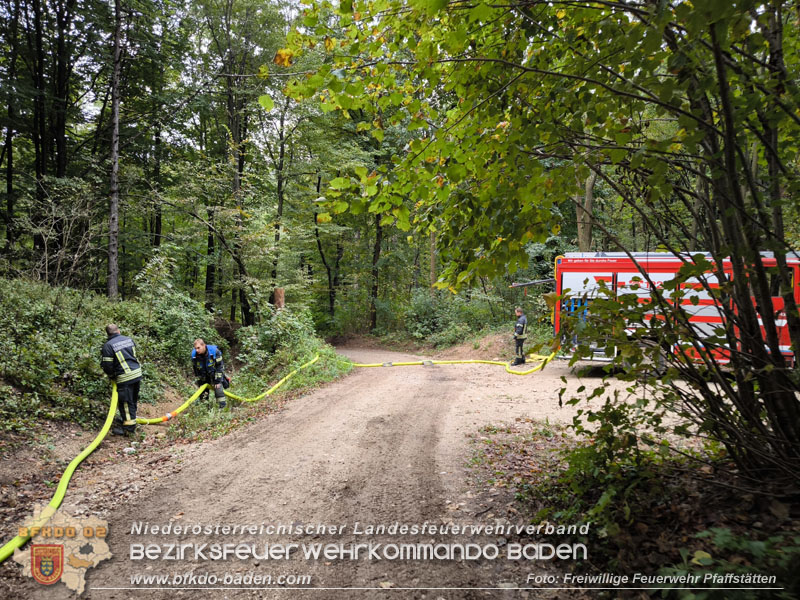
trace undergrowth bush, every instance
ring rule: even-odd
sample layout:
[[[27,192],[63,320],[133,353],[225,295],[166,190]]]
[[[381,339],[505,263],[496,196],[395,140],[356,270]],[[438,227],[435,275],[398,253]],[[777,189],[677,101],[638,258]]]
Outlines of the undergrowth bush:
[[[404,324],[406,332],[413,338],[419,340],[425,339],[437,346],[444,346],[458,343],[473,334],[486,328],[509,322],[513,315],[503,307],[497,298],[475,291],[468,296],[463,293],[455,295],[448,292],[432,292],[426,289],[416,289],[412,293],[408,306],[404,309]]]
[[[311,366],[299,372],[280,389],[286,391],[300,387],[308,387],[333,379],[349,370],[349,365],[338,358],[333,348],[316,336],[309,311],[287,308],[273,311],[260,325],[238,329],[237,336],[240,347],[238,357],[242,366],[235,379],[236,393],[246,397],[257,395],[266,390],[280,378],[312,359],[319,353],[320,359]]]
[[[725,579],[729,574],[775,576],[777,584],[769,587],[783,587],[772,591],[771,597],[788,600],[800,596],[800,535],[784,532],[760,540],[751,534],[739,535],[725,527],[715,527],[696,534],[694,538],[703,542],[709,550],[680,548],[682,563],[660,569],[659,574],[670,576],[692,576],[712,589],[687,591],[679,585],[666,585],[667,589],[661,591],[661,597],[700,600],[752,600],[765,597],[763,590],[749,589],[743,585],[741,590],[733,588]]]
[[[0,346],[6,350],[0,365],[0,431],[18,431],[33,428],[38,419],[65,420],[96,428],[106,416],[110,394],[110,384],[99,364],[100,350],[106,339],[105,324],[116,323],[124,334],[134,338],[144,375],[139,402],[150,402],[162,399],[167,389],[172,388],[182,395],[192,390],[190,357],[193,339],[201,337],[228,351],[227,343],[214,329],[211,317],[201,305],[172,284],[173,262],[157,254],[135,278],[138,294],[137,299],[114,302],[88,291],[52,287],[44,283],[18,279],[0,279]],[[234,393],[245,396],[257,395],[289,372],[319,353],[322,357],[313,366],[298,373],[282,390],[313,386],[336,377],[349,369],[348,365],[337,360],[334,350],[317,337],[308,311],[286,309],[272,312],[258,326],[239,328],[241,372],[234,374]],[[187,411],[187,415],[201,429],[203,419]],[[214,430],[226,431],[224,424]]]
[[[214,335],[210,322],[200,305],[181,293],[171,290],[153,290],[141,300],[112,302],[90,292],[51,287],[40,282],[0,279],[0,344],[7,349],[0,367],[0,378],[15,389],[15,394],[3,394],[0,398],[0,414],[7,417],[0,426],[7,430],[22,430],[38,418],[73,421],[86,426],[97,426],[105,416],[110,392],[109,382],[99,366],[99,351],[106,338],[104,326],[112,322],[118,324],[122,332],[134,338],[145,375],[146,385],[142,386],[141,401],[152,401],[162,396],[166,385],[180,385],[187,368],[193,338]]]

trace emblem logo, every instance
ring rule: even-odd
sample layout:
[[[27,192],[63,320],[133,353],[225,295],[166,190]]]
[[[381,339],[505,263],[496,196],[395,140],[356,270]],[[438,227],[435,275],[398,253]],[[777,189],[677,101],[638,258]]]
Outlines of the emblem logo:
[[[37,582],[46,585],[50,585],[58,582],[62,575],[64,564],[64,546],[52,544],[35,544],[31,546],[31,574]]]

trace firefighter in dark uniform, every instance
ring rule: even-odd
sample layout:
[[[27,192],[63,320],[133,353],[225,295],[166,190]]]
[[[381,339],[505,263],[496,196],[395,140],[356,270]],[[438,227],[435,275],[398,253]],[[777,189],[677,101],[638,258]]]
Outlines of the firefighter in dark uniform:
[[[208,345],[201,339],[196,339],[191,355],[194,375],[198,386],[208,384],[213,387],[215,397],[218,403],[219,408],[226,408],[224,389],[229,388],[229,380],[225,375],[222,354],[219,348],[214,345]]]
[[[116,435],[133,435],[136,430],[136,419],[138,400],[142,375],[142,369],[136,357],[136,348],[132,339],[126,336],[121,335],[118,326],[110,324],[105,327],[108,339],[103,346],[101,352],[101,366],[103,370],[117,385],[119,415],[115,420],[112,433]]]
[[[526,363],[523,348],[524,341],[527,337],[528,327],[527,319],[521,307],[516,307],[515,312],[517,319],[514,330],[515,350],[515,354],[516,356],[512,364],[517,365]]]

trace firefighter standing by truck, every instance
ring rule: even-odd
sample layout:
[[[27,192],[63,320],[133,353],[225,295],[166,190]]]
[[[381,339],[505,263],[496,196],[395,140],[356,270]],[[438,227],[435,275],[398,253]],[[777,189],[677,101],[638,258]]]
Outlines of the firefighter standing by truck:
[[[194,340],[194,346],[191,355],[193,370],[197,385],[209,384],[213,388],[215,397],[218,403],[219,408],[226,408],[224,389],[229,388],[229,380],[224,372],[224,365],[221,351],[217,346],[206,344],[202,338]]]
[[[512,364],[517,365],[526,363],[523,348],[524,341],[527,337],[528,327],[527,319],[521,307],[516,307],[515,312],[517,319],[514,330],[515,352],[516,356]]]
[[[105,327],[108,339],[103,346],[101,352],[101,367],[108,377],[115,381],[117,386],[119,417],[115,418],[112,434],[117,435],[133,435],[136,430],[136,419],[139,391],[142,378],[142,370],[136,356],[136,348],[132,338],[121,335],[118,325],[110,324]]]

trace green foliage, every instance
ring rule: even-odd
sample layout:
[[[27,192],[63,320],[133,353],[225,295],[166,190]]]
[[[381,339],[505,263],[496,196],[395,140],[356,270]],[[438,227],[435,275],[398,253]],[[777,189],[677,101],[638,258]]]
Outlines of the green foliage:
[[[448,292],[434,292],[430,290],[418,289],[412,292],[409,303],[402,311],[402,322],[406,332],[413,338],[419,340],[426,340],[438,347],[447,346],[464,341],[477,332],[493,326],[507,324],[513,311],[498,298],[475,291],[468,295],[466,293],[452,294]]]
[[[225,351],[227,345],[226,341],[218,336],[212,325],[208,314],[201,305],[175,286],[173,282],[176,269],[175,261],[163,253],[156,253],[134,279],[140,293],[139,306],[144,305],[146,312],[146,319],[142,333],[146,336],[147,351],[152,358],[165,359],[178,364],[185,363],[190,354],[193,342],[197,338],[211,340]]]
[[[263,320],[261,324],[253,327],[241,328],[237,333],[240,348],[238,358],[245,365],[242,369],[242,374],[259,374],[269,367],[275,353],[280,349],[302,347],[307,346],[315,335],[312,321],[308,312],[304,310],[296,311],[290,308],[278,310],[273,310],[268,318]],[[294,354],[305,354],[300,351]]]
[[[243,364],[235,379],[236,393],[245,397],[254,396],[266,390],[279,379],[319,354],[321,359],[313,365],[299,372],[280,389],[280,393],[303,387],[313,387],[322,382],[331,380],[349,371],[350,367],[339,359],[334,350],[316,336],[309,311],[286,308],[272,311],[271,315],[259,325],[243,328],[237,332],[240,348],[238,360]]]
[[[171,423],[167,431],[168,437],[175,439],[179,438],[193,440],[215,439],[224,435],[235,429],[238,425],[252,421],[252,417],[239,415],[233,411],[220,409],[212,393],[208,399],[196,401],[192,406],[181,414],[180,418]]]
[[[540,517],[565,521],[580,519],[594,522],[601,537],[616,537],[634,522],[640,509],[662,494],[659,470],[664,452],[640,447],[635,428],[624,408],[606,402],[602,409],[591,414],[588,419],[598,427],[590,439],[564,451],[565,469],[548,477],[547,481],[533,492],[549,499],[549,506],[540,513]]]
[[[790,334],[795,361],[800,360],[800,317],[790,292],[793,269],[785,265],[788,215],[794,214],[800,189],[796,155],[800,142],[800,91],[797,85],[800,39],[793,2],[617,3],[576,2],[567,7],[549,1],[449,3],[445,14],[438,3],[355,0],[346,12],[328,0],[316,0],[290,41],[296,54],[325,41],[329,57],[312,76],[290,81],[287,91],[297,99],[316,99],[325,112],[377,115],[364,130],[403,126],[415,136],[391,162],[342,174],[328,185],[325,199],[374,212],[423,238],[435,233],[442,268],[437,285],[458,290],[531,267],[530,242],[544,244],[562,231],[566,216],[583,219],[584,183],[595,176],[599,182],[596,206],[608,213],[590,222],[602,230],[604,248],[637,251],[659,247],[676,255],[699,247],[712,253],[711,269],[717,276],[711,297],[732,325],[709,333],[690,321],[691,298],[677,286],[641,304],[636,293],[593,299],[592,324],[573,323],[570,333],[581,333],[580,357],[604,347],[631,380],[645,378],[656,418],[661,407],[675,407],[685,432],[688,422],[722,442],[744,474],[756,481],[785,483],[796,480],[800,416],[798,376],[781,354],[780,327]],[[780,275],[788,326],[776,326],[769,278]],[[411,332],[419,336],[446,328],[431,310],[421,310]],[[766,268],[757,257],[761,251],[774,251],[779,266]],[[655,381],[665,353],[669,354],[662,384]],[[689,266],[676,285],[691,278]],[[701,358],[696,369],[687,350]],[[713,353],[733,351],[730,360]]]
[[[427,340],[436,347],[445,347],[460,343],[464,341],[471,336],[474,332],[467,323],[451,323],[444,329],[430,336]]]
[[[659,571],[663,575],[689,575],[700,578],[703,586],[710,586],[709,590],[683,590],[678,586],[665,585],[674,589],[661,591],[661,597],[697,600],[753,600],[764,597],[764,591],[745,589],[749,587],[726,584],[724,578],[727,574],[757,574],[776,577],[776,585],[750,587],[781,587],[786,589],[773,591],[770,597],[786,600],[797,597],[800,592],[800,536],[784,533],[761,539],[750,534],[740,536],[726,528],[712,528],[694,535],[699,540],[707,540],[711,547],[710,552],[680,548],[682,563]]]
[[[161,399],[167,386],[186,394],[191,389],[185,378],[190,371],[189,358],[193,340],[198,336],[224,345],[201,306],[173,287],[170,261],[156,257],[136,279],[143,298],[136,300],[111,302],[90,292],[82,292],[29,281],[0,279],[0,346],[15,349],[7,354],[0,372],[0,430],[17,431],[32,428],[39,419],[69,420],[88,427],[96,427],[106,415],[110,386],[99,365],[99,351],[106,338],[103,327],[110,322],[118,323],[123,333],[134,338],[145,375],[140,400],[146,402]],[[281,389],[281,393],[295,389],[313,387],[346,373],[351,367],[316,336],[308,311],[286,309],[273,312],[261,325],[239,329],[241,371],[235,374],[235,393],[246,396],[257,395],[319,352],[321,358],[315,365],[300,372]],[[241,415],[215,411],[202,403],[186,413],[187,423],[176,422],[173,434],[200,435],[222,435],[241,422]]]
[[[80,292],[66,288],[52,288],[44,284],[18,279],[0,279],[0,345],[14,349],[3,362],[0,378],[18,391],[0,397],[1,411],[14,417],[4,421],[3,428],[18,428],[28,420],[43,418],[74,421],[86,426],[96,426],[105,416],[110,386],[99,365],[99,351],[106,338],[104,326],[112,322],[118,324],[123,333],[134,337],[147,381],[142,388],[141,400],[147,402],[161,397],[165,386],[181,386],[193,338],[203,335],[213,338],[213,329],[201,306],[175,291],[164,288],[148,297],[147,301],[111,302],[90,292]]]

